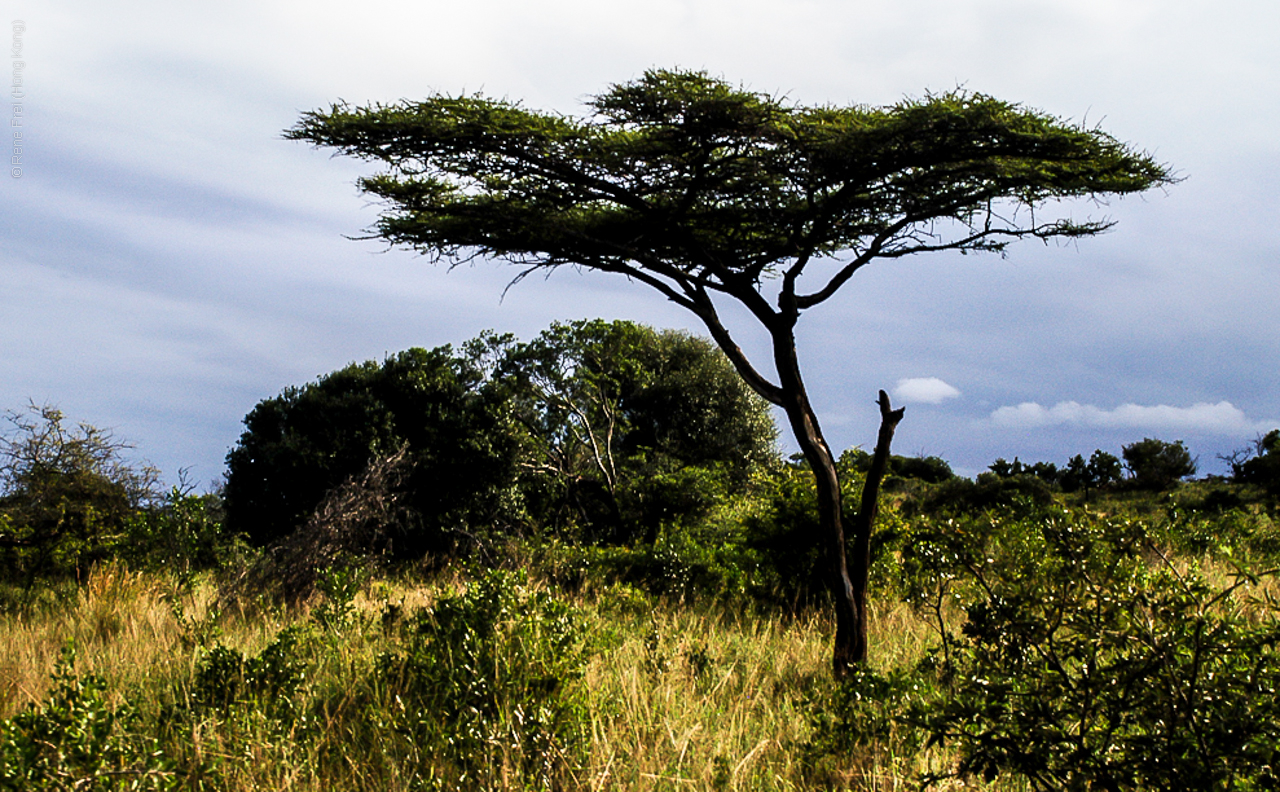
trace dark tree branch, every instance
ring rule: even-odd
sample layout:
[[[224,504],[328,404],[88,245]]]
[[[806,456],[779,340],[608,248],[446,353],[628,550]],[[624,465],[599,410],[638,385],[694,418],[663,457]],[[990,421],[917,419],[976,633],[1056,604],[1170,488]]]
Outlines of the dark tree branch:
[[[751,388],[767,401],[778,406],[782,406],[785,393],[782,388],[774,384],[758,372],[722,323],[711,299],[702,291],[692,310],[703,322],[719,347]]]

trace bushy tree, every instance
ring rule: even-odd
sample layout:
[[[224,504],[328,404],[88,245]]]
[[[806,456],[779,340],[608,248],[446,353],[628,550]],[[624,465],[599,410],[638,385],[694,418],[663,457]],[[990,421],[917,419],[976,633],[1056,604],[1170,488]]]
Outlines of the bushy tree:
[[[1061,473],[1059,480],[1063,490],[1067,492],[1083,491],[1087,499],[1090,491],[1116,484],[1122,480],[1122,466],[1120,460],[1110,453],[1097,449],[1092,454],[1087,462],[1082,455],[1076,455],[1069,460],[1066,467]]]
[[[1130,474],[1130,481],[1135,488],[1144,490],[1161,491],[1171,488],[1181,479],[1196,474],[1197,464],[1181,440],[1172,443],[1150,438],[1121,447],[1122,454]]]
[[[484,334],[459,348],[413,349],[383,361],[356,364],[260,403],[245,419],[246,430],[228,457],[226,504],[229,526],[259,544],[273,543],[301,526],[329,491],[403,446],[409,449],[409,469],[399,486],[411,525],[399,527],[397,556],[447,550],[455,538],[534,527],[583,529],[590,538],[630,539],[651,534],[657,524],[699,512],[717,492],[704,475],[685,474],[692,467],[735,481],[772,456],[776,432],[766,405],[738,379],[721,353],[704,339],[627,322],[586,321],[555,325],[525,344],[505,335]]]
[[[937,456],[917,457],[908,457],[897,455],[891,455],[886,466],[886,474],[904,479],[913,479],[933,484],[949,480],[955,476],[949,464],[943,459]],[[864,474],[870,470],[873,460],[873,455],[859,449],[846,450],[841,458],[841,462]]]
[[[715,499],[716,479],[740,486],[755,469],[776,459],[776,430],[766,404],[739,379],[722,353],[707,340],[672,330],[659,331],[631,322],[593,320],[553,325],[530,342],[507,345],[497,365],[494,376],[504,380],[516,414],[526,427],[529,451],[522,489],[527,497],[543,499],[539,514],[552,523],[565,519],[578,522],[597,538],[632,539],[641,534],[651,542],[660,524],[695,515]]]
[[[354,364],[259,403],[245,418],[246,431],[228,455],[225,503],[228,527],[260,545],[270,544],[297,529],[331,489],[362,472],[374,460],[407,445],[412,449],[413,469],[407,482],[418,523],[402,529],[395,553],[414,554],[444,546],[449,531],[499,519],[504,494],[513,482],[518,445],[484,385],[486,378],[479,361],[445,346],[430,350],[415,348],[377,362]]]
[[[51,405],[31,405],[24,411],[8,411],[9,432],[0,438],[0,555],[4,560],[3,568],[8,574],[52,576],[80,574],[93,562],[112,555],[130,520],[142,509],[159,500],[157,469],[129,462],[124,453],[133,446],[114,437],[112,433],[84,422],[70,427],[63,412]]]
[[[1271,496],[1280,495],[1280,429],[1276,429],[1259,438],[1255,444],[1255,453],[1249,458],[1233,464],[1233,476],[1240,482],[1263,486]]]

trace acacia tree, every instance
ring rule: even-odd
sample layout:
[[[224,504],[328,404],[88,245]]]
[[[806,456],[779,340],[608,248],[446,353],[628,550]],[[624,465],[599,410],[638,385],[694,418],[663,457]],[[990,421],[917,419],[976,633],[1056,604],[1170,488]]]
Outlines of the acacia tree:
[[[752,389],[782,410],[816,478],[820,524],[838,616],[833,665],[837,677],[866,657],[866,589],[877,488],[902,409],[892,410],[886,393],[880,392],[881,425],[875,456],[852,529],[851,569],[846,562],[845,520],[835,464],[806,391],[796,351],[795,328],[802,313],[829,300],[857,271],[874,261],[945,250],[1001,252],[1013,239],[1085,238],[1110,228],[1110,221],[1047,219],[1033,210],[1060,199],[1138,192],[1173,180],[1167,168],[1102,132],[964,90],[902,102],[890,107],[807,107],[742,89],[704,73],[656,70],[590,99],[586,118],[533,111],[512,102],[467,95],[355,108],[345,104],[306,114],[284,135],[385,165],[385,172],[359,180],[359,187],[387,204],[374,235],[455,265],[477,257],[501,259],[523,268],[515,278],[567,265],[619,274],[650,287],[697,316]],[[720,316],[723,300],[737,301],[765,329],[772,345],[772,376],[745,355]]]

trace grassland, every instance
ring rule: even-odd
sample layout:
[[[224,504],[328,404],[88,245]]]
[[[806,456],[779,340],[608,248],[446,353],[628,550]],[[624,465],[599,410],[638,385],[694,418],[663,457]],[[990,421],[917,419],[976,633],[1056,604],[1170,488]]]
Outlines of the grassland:
[[[116,727],[155,740],[146,747],[161,758],[149,766],[156,786],[235,790],[422,789],[435,785],[480,788],[789,790],[831,786],[886,790],[906,788],[914,770],[876,746],[840,762],[809,760],[805,752],[813,708],[831,686],[828,664],[830,628],[822,616],[769,617],[733,608],[660,601],[624,584],[594,589],[568,597],[583,663],[561,680],[572,716],[558,735],[548,773],[529,772],[529,745],[485,735],[484,777],[459,778],[445,751],[426,757],[407,748],[393,684],[376,672],[380,659],[405,651],[413,614],[466,588],[462,578],[439,578],[430,583],[374,581],[348,603],[289,608],[251,602],[220,606],[211,577],[182,587],[160,575],[134,573],[117,564],[97,568],[68,602],[0,620],[0,679],[4,680],[1,718],[49,700],[67,646],[74,646],[76,679],[101,679],[105,712],[129,710],[131,720]],[[252,660],[291,627],[300,636],[285,659],[302,670],[297,683],[214,706],[201,699],[210,656],[221,646]],[[889,665],[920,653],[930,637],[927,624],[902,605],[877,606],[873,625],[877,656]],[[67,758],[67,788],[94,775]],[[277,694],[289,697],[287,713],[274,715],[268,699]]]

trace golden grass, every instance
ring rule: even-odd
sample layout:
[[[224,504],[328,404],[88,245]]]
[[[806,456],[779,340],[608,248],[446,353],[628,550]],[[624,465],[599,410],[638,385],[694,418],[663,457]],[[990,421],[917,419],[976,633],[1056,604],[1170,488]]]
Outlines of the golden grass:
[[[670,788],[791,789],[798,771],[791,748],[803,738],[806,726],[797,692],[825,673],[826,626],[815,619],[786,624],[775,621],[742,623],[715,614],[661,610],[648,617],[637,617],[620,646],[590,663],[585,681],[595,699],[589,789],[666,789]]]
[[[884,752],[868,751],[815,779],[807,776],[800,749],[809,734],[808,699],[829,685],[830,623],[822,616],[790,619],[746,617],[729,610],[653,603],[629,590],[622,593],[642,606],[618,608],[606,591],[578,601],[603,649],[591,659],[580,682],[585,687],[590,743],[586,760],[566,782],[565,790],[796,790],[819,786],[883,791],[909,789],[912,769]],[[202,649],[216,642],[254,656],[285,627],[308,619],[307,609],[246,608],[219,614],[213,585],[205,579],[187,591],[158,576],[134,573],[116,564],[95,569],[76,600],[62,611],[33,617],[0,619],[0,679],[9,681],[0,718],[46,695],[50,674],[67,639],[74,638],[78,653],[77,672],[104,676],[116,696],[135,702],[164,699],[191,679]],[[391,639],[378,625],[389,603],[410,612],[461,586],[457,579],[428,585],[379,581],[356,601],[356,627],[321,633],[308,650],[307,695],[317,706],[306,740],[254,717],[197,720],[185,726],[173,745],[194,766],[217,766],[217,790],[407,790],[419,784],[381,752],[380,737],[350,719],[359,708],[371,664]],[[904,606],[880,604],[873,611],[873,640],[878,665],[893,666],[919,654],[933,635],[928,625]],[[521,789],[518,772],[497,788]],[[494,762],[515,765],[517,760],[498,756]]]

